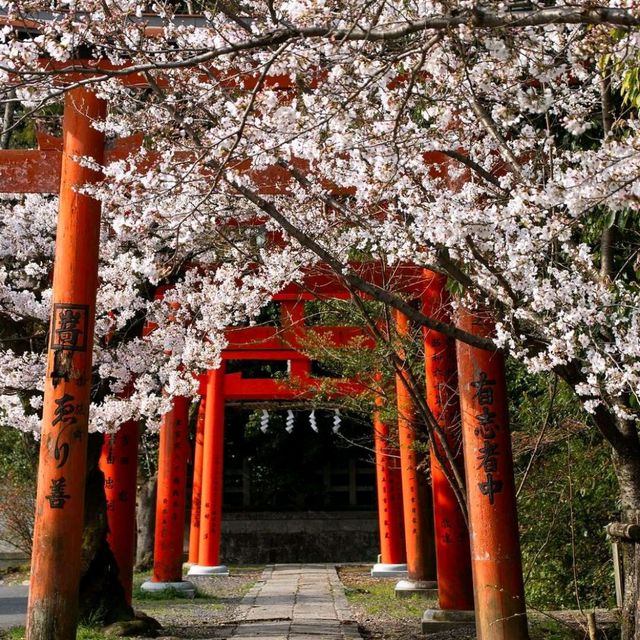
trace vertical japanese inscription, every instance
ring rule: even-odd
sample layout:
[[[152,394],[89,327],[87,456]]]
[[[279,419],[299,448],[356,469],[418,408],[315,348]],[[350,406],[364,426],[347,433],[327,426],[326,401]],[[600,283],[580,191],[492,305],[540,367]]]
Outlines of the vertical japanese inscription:
[[[481,407],[481,412],[475,416],[477,423],[474,433],[477,437],[481,438],[482,444],[478,451],[477,461],[479,462],[477,469],[482,469],[486,475],[485,481],[478,483],[478,487],[483,495],[488,496],[490,505],[494,505],[495,495],[503,490],[503,482],[493,477],[498,471],[498,446],[495,440],[500,427],[495,423],[496,413],[491,410],[494,400],[494,388],[497,382],[489,378],[486,372],[481,371],[475,381],[470,384],[475,390],[474,398]]]
[[[51,334],[51,349],[55,351],[79,351],[84,352],[87,348],[87,338],[89,319],[89,305],[62,303],[55,303],[53,311],[53,324]]]
[[[67,463],[70,451],[70,446],[69,442],[63,441],[63,436],[67,428],[76,424],[77,420],[76,415],[81,412],[81,408],[79,404],[74,404],[76,398],[70,394],[66,393],[61,398],[55,399],[55,405],[54,416],[51,424],[52,428],[57,428],[57,432],[54,450],[54,458],[57,463],[56,468],[61,468]],[[72,439],[79,440],[83,434],[79,429],[75,429],[72,433]]]

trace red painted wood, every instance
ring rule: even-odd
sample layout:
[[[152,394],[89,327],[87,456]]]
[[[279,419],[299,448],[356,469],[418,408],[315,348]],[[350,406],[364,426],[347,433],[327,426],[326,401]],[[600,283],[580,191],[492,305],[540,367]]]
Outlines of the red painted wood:
[[[502,354],[480,349],[458,342],[457,353],[470,530],[471,550],[476,612],[476,632],[479,640],[527,640],[528,636],[518,529],[511,443],[508,419],[504,362]],[[492,335],[492,325],[486,320],[463,309],[460,314],[459,325],[464,331],[481,336]]]
[[[198,413],[194,445],[192,493],[188,562],[194,564],[198,564],[200,531],[202,488],[202,473],[204,450],[204,436],[205,422],[206,392],[201,398]]]
[[[92,121],[106,118],[106,104],[87,89],[75,89],[66,93],[63,126],[64,150],[63,155],[53,283],[53,306],[45,383],[31,575],[26,636],[30,640],[74,640],[76,633],[84,508],[89,409],[92,374],[92,361],[100,229],[100,202],[78,192],[78,186],[98,181],[102,176],[76,162],[76,156],[91,156],[99,163],[103,160],[104,136],[91,126]]]
[[[249,400],[297,400],[312,397],[322,383],[322,378],[310,378],[302,377],[297,379],[295,387],[291,387],[287,381],[269,378],[243,378],[241,373],[225,374],[224,381],[224,395],[226,400],[236,401]],[[359,394],[367,389],[364,385],[355,381],[343,381],[337,380],[335,384],[335,393],[327,395],[338,397],[342,395]]]
[[[176,397],[173,402],[173,409],[164,416],[160,430],[154,554],[153,582],[182,582],[182,572],[186,493],[186,468],[188,448],[188,421],[189,399],[184,397]]]
[[[39,149],[0,150],[0,193],[55,193],[59,190],[62,161],[62,138],[39,132],[37,136]],[[136,135],[118,140],[113,148],[106,148],[104,154],[105,162],[109,163],[124,158],[138,148],[142,139],[142,135]]]
[[[131,420],[124,423],[116,434],[105,434],[99,465],[104,475],[104,481],[108,528],[107,541],[118,566],[120,582],[123,586],[128,604],[131,605],[134,562],[135,561],[136,523],[135,517],[136,509],[138,436],[138,421]]]
[[[206,401],[202,473],[201,511],[198,566],[211,567],[220,566],[220,551],[222,508],[223,483],[224,433],[225,400],[224,385],[225,375],[223,363],[220,368],[209,371]]]
[[[408,378],[407,372],[403,370],[396,374],[396,387],[398,414],[398,426],[401,466],[405,533],[408,577],[414,581],[436,581],[436,564],[431,491],[425,475],[420,469],[423,465],[424,457],[416,448],[417,412],[414,400],[405,382]],[[395,316],[397,333],[401,336],[409,335],[410,322],[404,314],[396,311]]]
[[[434,445],[440,453],[440,460],[445,458],[443,447],[436,436],[430,452],[436,547],[439,604],[441,609],[471,611],[474,606],[468,529],[460,505],[434,450]],[[456,456],[455,462],[460,475],[465,476],[459,422],[460,415],[457,388],[456,353],[454,341],[440,333],[424,328],[423,332],[425,359],[426,398],[428,406],[443,433],[449,448]],[[425,315],[443,322],[450,322],[450,302],[445,287],[447,278],[427,271],[425,277],[427,284],[422,301]]]
[[[378,511],[381,562],[385,564],[402,564],[406,562],[405,532],[404,527],[401,471],[398,448],[390,443],[390,427],[381,420],[378,410],[373,417],[375,451]],[[381,396],[377,395],[375,401],[377,406],[382,407],[384,402]]]

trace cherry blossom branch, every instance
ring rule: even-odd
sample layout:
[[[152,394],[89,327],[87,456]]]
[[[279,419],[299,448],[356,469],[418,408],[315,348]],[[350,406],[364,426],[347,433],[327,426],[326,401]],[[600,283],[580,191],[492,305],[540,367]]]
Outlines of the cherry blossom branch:
[[[448,156],[466,166],[481,177],[487,182],[504,192],[504,189],[497,178],[468,156],[455,150],[449,149],[445,150],[438,150],[438,152]]]
[[[301,39],[323,39],[335,42],[353,41],[376,42],[390,42],[404,39],[409,36],[427,31],[448,31],[455,27],[466,26],[472,29],[498,29],[553,25],[607,25],[623,27],[640,26],[640,16],[630,10],[591,5],[584,7],[553,7],[528,11],[497,13],[477,7],[472,10],[446,15],[432,15],[397,26],[388,26],[371,29],[359,27],[338,28],[331,24],[300,27],[290,24],[283,29],[276,29],[255,37],[206,50],[180,60],[144,63],[120,69],[100,70],[102,78],[126,76],[156,69],[176,69],[196,66],[230,54],[246,51],[263,50]],[[96,68],[79,65],[66,70],[44,70],[39,73],[46,75],[74,72],[96,74]],[[42,11],[33,17],[31,21],[51,22],[59,16],[61,12]],[[175,24],[189,17],[189,23],[205,29],[209,23],[205,18],[186,16],[175,16]],[[8,21],[6,10],[0,10],[0,24]],[[146,18],[138,19],[134,16],[126,16],[126,21],[143,22]],[[0,69],[13,74],[17,71],[1,64]],[[30,76],[39,72],[29,69]],[[170,23],[171,19],[160,23]]]
[[[498,349],[492,340],[468,333],[452,325],[441,322],[422,314],[401,298],[380,287],[365,280],[357,275],[316,241],[294,225],[277,209],[273,203],[264,199],[254,191],[231,179],[225,178],[226,182],[280,225],[286,232],[297,240],[300,244],[313,252],[347,283],[362,292],[400,311],[413,321],[419,324],[476,347],[493,351]],[[298,172],[290,166],[290,170],[298,181],[304,181],[309,185],[308,181]],[[334,202],[332,198],[320,194],[320,199],[327,204],[333,206]]]

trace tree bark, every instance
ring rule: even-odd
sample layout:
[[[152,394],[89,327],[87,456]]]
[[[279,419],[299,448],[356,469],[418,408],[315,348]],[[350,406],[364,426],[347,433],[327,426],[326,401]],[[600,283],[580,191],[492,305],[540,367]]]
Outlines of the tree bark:
[[[157,487],[157,479],[155,474],[138,484],[138,488],[136,517],[137,521],[137,534],[136,563],[135,567],[136,571],[142,571],[150,569],[153,563],[153,558],[155,530],[155,514]]]
[[[104,476],[98,465],[103,439],[103,434],[91,434],[89,438],[87,466],[87,478],[85,498],[85,518],[83,540],[80,591],[80,620],[91,625],[100,624],[105,625],[120,620],[129,620],[134,618],[134,611],[127,603],[124,589],[120,583],[118,567],[107,541],[107,526],[106,503],[104,488]]]
[[[633,434],[627,434],[630,440],[627,454],[615,451],[613,457],[614,464],[620,490],[621,516],[622,522],[630,524],[640,524],[640,455],[638,455],[638,437],[635,428]],[[624,595],[622,611],[622,623],[621,636],[622,640],[640,640],[640,544],[632,542],[619,541],[622,551],[624,574]]]

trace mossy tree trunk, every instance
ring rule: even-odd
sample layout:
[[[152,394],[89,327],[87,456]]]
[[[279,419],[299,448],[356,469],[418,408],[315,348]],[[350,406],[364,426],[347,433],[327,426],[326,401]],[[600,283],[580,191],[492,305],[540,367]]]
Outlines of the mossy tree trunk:
[[[155,534],[155,518],[157,487],[157,476],[154,474],[138,483],[136,516],[137,528],[136,563],[135,567],[137,571],[144,571],[150,569],[153,563],[153,558]]]
[[[85,521],[83,539],[80,590],[80,621],[90,624],[110,624],[116,621],[134,619],[133,609],[127,603],[124,589],[119,579],[119,569],[107,541],[108,528],[104,487],[104,476],[99,467],[99,461],[103,438],[102,434],[91,434],[89,438],[87,468],[87,477],[85,499]]]

